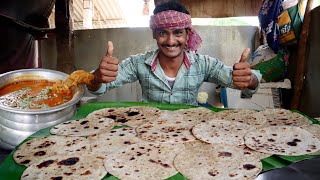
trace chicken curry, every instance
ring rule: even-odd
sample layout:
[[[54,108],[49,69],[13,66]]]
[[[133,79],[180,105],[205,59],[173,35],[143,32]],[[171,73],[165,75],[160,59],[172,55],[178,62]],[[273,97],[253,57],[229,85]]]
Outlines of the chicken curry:
[[[1,88],[0,89],[0,104],[5,106],[22,109],[43,109],[52,107],[60,105],[65,103],[71,100],[73,96],[72,90],[68,89],[61,91],[57,91],[52,88],[55,83],[47,80],[25,80],[23,81],[15,82],[7,85]]]

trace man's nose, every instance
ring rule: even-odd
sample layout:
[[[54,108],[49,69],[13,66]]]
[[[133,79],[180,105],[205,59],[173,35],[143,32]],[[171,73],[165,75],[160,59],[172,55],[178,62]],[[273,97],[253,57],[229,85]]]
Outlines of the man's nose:
[[[174,34],[170,34],[168,35],[167,44],[172,45],[174,45],[176,42],[176,36],[175,38]]]

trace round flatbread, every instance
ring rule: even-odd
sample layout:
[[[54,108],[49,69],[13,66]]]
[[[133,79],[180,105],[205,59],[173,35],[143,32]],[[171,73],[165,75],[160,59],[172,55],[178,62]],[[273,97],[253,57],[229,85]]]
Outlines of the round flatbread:
[[[236,113],[240,111],[241,110],[235,109],[225,109],[220,111],[219,111],[215,113],[215,118],[218,119],[222,119],[230,114]],[[249,110],[254,112],[256,111],[253,110]]]
[[[283,126],[272,126],[270,127],[262,128],[249,132],[245,137],[245,144],[250,148],[256,151],[272,154],[283,155],[292,155],[292,156],[308,154],[318,151],[320,148],[320,142],[315,136],[303,129],[299,127]]]
[[[19,146],[17,150],[14,152],[13,157],[16,163],[23,165],[28,166],[40,160],[48,157],[54,155],[61,154],[66,155],[64,154],[69,154],[77,152],[87,152],[91,151],[90,147],[89,142],[86,138],[80,137],[73,137],[53,136],[49,136],[47,137],[43,137],[35,138],[26,142]]]
[[[263,159],[272,156],[272,154],[269,154],[256,151],[253,150],[244,145],[240,145],[238,146],[234,146],[241,148],[243,151],[244,155],[247,154],[252,155],[258,158],[259,159]],[[207,147],[206,146],[211,143],[209,143],[198,140],[190,142],[188,142],[183,145],[185,145],[185,149],[194,148],[202,149]],[[216,144],[210,144],[213,146]]]
[[[320,140],[320,125],[318,124],[314,124],[306,126],[301,127],[301,128],[306,130],[312,134],[317,138]],[[320,155],[320,150],[314,153],[311,153],[311,155]]]
[[[139,143],[144,142],[141,138],[136,137],[137,133],[136,135],[135,129],[130,127],[125,127],[127,128],[120,128],[111,130],[108,132],[89,137],[88,140],[90,141],[90,145],[92,149],[92,152],[96,152],[100,154],[104,154],[106,156],[112,153],[120,150],[132,145]]]
[[[284,109],[267,109],[263,111],[260,111],[261,114],[266,117],[267,120],[265,126],[264,124],[265,127],[270,126],[295,126],[300,127],[312,124],[312,121],[311,121],[306,117],[300,114],[299,113]]]
[[[200,124],[198,123],[205,122],[214,118],[215,116],[215,112],[207,108],[201,107],[196,107],[198,108],[181,109],[173,111],[182,114],[184,122],[187,122],[192,124],[193,125]]]
[[[114,120],[109,118],[83,118],[81,119],[68,121],[57,125],[52,128],[51,128],[50,132],[51,134],[67,136],[87,136],[102,133],[111,129],[114,127]]]
[[[107,173],[107,172],[103,164],[103,158],[90,154],[86,154],[76,153],[78,154],[64,155],[59,155],[48,157],[37,162],[28,167],[23,173],[20,180],[46,179],[87,179],[102,179]]]
[[[88,117],[105,118],[109,118],[113,119],[116,123],[117,126],[125,126],[136,127],[151,120],[157,119],[160,113],[160,109],[154,107],[142,106],[131,106],[133,107],[121,108],[107,108],[96,110],[86,116]]]
[[[239,145],[244,144],[244,140],[243,137],[251,130],[255,129],[255,128],[249,125],[242,123],[229,121],[221,120],[212,120],[207,122],[201,123],[193,127],[192,132],[195,137],[200,140],[209,143],[216,144],[214,143],[222,144]]]
[[[243,149],[232,146],[223,144],[202,144],[202,148],[196,147],[186,149],[177,155],[174,160],[174,165],[179,172],[185,177],[191,180],[216,179],[253,179],[260,173],[262,169],[262,165],[259,159],[254,156],[248,154],[244,154]]]
[[[161,114],[160,118],[154,121],[150,121],[136,128],[136,131],[139,137],[146,141],[162,143],[184,143],[190,141],[194,141],[196,138],[192,135],[191,130],[191,129],[193,125],[187,122],[185,122],[181,114],[171,111],[166,111]]]
[[[263,126],[266,122],[266,117],[264,116],[260,113],[254,110],[246,110],[242,109],[244,110],[232,110],[228,113],[222,113],[227,111],[222,111],[220,115],[219,113],[215,116],[218,116],[220,119],[225,120],[233,121],[242,123],[247,124],[254,127],[259,128]]]
[[[160,180],[168,178],[178,173],[173,164],[173,160],[176,155],[180,151],[184,149],[184,144],[169,144],[165,143],[161,144],[145,143],[140,144],[136,144],[128,148],[112,154],[106,157],[104,164],[109,173],[121,179],[138,179],[145,180],[149,179]]]

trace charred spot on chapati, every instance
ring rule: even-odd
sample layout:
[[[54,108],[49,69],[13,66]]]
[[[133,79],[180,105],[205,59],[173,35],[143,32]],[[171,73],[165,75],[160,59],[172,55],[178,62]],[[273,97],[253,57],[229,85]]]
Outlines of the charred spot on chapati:
[[[37,165],[38,168],[40,169],[44,167],[48,167],[50,164],[54,163],[54,160],[49,160],[45,161]]]
[[[290,146],[297,146],[297,143],[295,142],[288,142],[286,143]]]
[[[128,112],[124,112],[129,116],[135,116],[141,114],[138,112],[126,111]]]
[[[68,166],[76,164],[79,160],[79,158],[77,157],[74,157],[70,158],[63,160],[59,162],[58,161],[58,165],[63,165]]]
[[[33,154],[36,156],[42,156],[46,154],[46,152],[44,151],[39,151]]]
[[[232,153],[228,152],[219,152],[218,157],[224,156],[227,157],[231,157],[232,155]]]
[[[82,175],[80,176],[92,174],[92,172],[88,170],[83,173],[79,175]]]
[[[256,166],[251,164],[245,164],[244,163],[243,168],[247,170],[251,170],[255,168],[256,168]]]
[[[116,120],[114,121],[117,122],[123,123],[128,122],[128,120],[124,118],[121,118]]]
[[[58,177],[52,177],[49,179],[54,180],[60,180],[64,179],[60,176],[56,176]]]
[[[26,161],[22,161],[21,164],[26,164],[30,163],[30,160],[24,160]]]
[[[42,148],[50,146],[56,144],[55,142],[47,141],[43,142],[45,143],[40,144],[37,148]]]
[[[112,118],[110,119],[116,120],[117,116],[115,115],[108,115],[107,118]]]
[[[84,120],[86,121],[83,121],[79,124],[84,125],[90,121]]]
[[[213,173],[215,172],[210,171],[207,173],[211,176],[216,176],[218,174]]]

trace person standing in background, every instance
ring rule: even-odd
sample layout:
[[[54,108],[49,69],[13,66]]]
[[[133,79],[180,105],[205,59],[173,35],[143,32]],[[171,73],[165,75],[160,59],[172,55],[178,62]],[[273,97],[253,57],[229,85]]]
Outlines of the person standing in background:
[[[36,0],[20,1],[22,0],[0,0],[0,34],[1,38],[0,49],[0,74],[6,72],[20,69],[41,67],[41,63],[38,50],[38,45],[36,40],[45,38],[47,33],[51,31],[49,27],[48,17],[49,17],[55,4],[55,0],[40,1]]]

